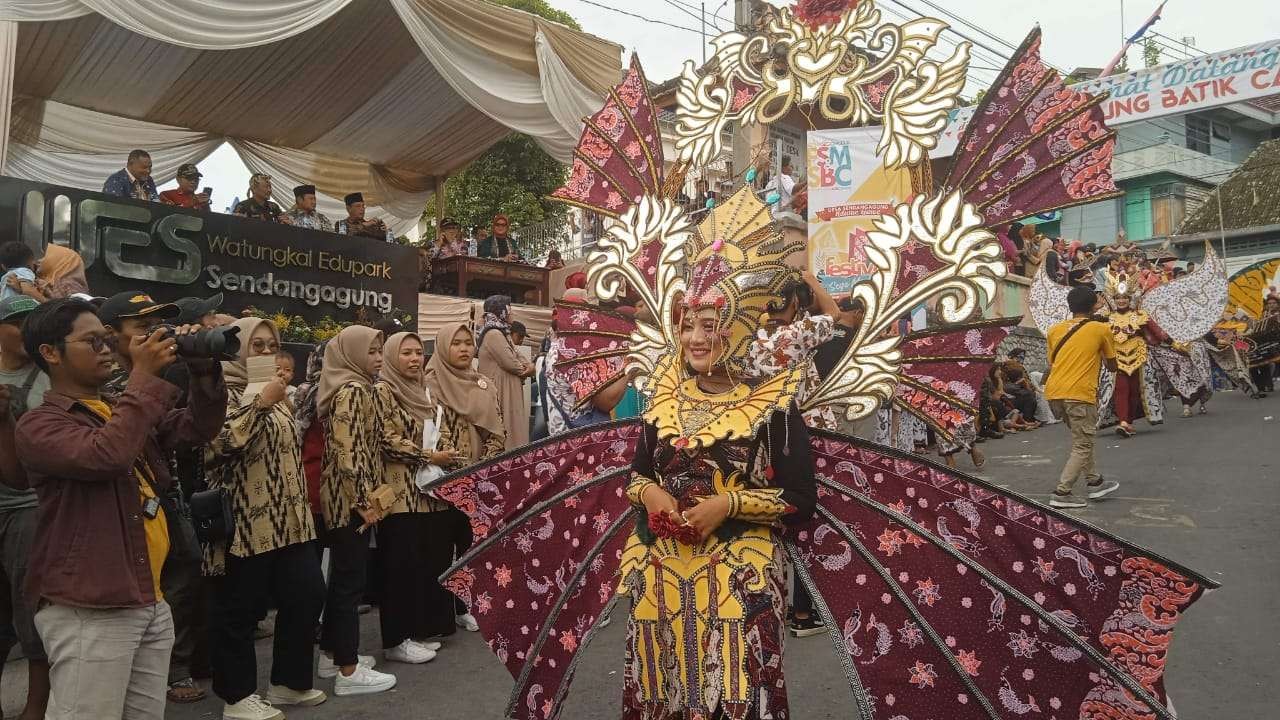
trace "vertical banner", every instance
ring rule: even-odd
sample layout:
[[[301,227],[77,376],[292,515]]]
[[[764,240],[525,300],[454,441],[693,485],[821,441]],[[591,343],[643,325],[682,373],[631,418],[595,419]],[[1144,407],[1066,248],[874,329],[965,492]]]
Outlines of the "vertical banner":
[[[913,195],[910,169],[886,170],[874,151],[883,130],[877,127],[832,130],[813,130],[808,133],[807,170],[809,185],[809,266],[830,292],[838,294],[848,293],[856,282],[866,278],[871,272],[864,249],[873,221]]]

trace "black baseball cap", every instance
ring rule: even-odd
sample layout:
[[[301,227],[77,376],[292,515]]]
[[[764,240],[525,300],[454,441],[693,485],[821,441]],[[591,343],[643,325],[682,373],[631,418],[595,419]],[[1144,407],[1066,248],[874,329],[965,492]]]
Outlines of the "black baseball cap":
[[[192,163],[185,163],[180,166],[176,174],[179,177],[184,177],[198,179],[202,177],[202,173],[200,173],[196,165]]]
[[[98,316],[103,325],[114,325],[123,319],[156,316],[166,319],[175,319],[181,312],[177,305],[170,303],[160,303],[155,301],[146,293],[139,291],[125,291],[109,297],[98,310]]]
[[[180,325],[198,324],[203,317],[218,310],[224,299],[223,293],[218,293],[208,298],[190,297],[181,298],[174,303],[180,311],[176,318],[176,322]]]
[[[455,228],[461,227],[457,220],[451,217],[446,217],[442,219],[440,225],[440,229]]]

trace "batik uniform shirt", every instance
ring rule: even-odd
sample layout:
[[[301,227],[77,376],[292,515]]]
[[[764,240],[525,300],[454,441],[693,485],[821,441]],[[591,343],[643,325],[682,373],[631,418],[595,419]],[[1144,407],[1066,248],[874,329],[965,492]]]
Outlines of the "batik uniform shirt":
[[[377,383],[374,387],[374,399],[377,410],[378,425],[375,434],[378,439],[384,471],[383,482],[392,487],[396,494],[395,502],[386,514],[393,514],[426,511],[424,499],[415,482],[417,471],[421,466],[429,463],[429,458],[422,449],[424,422],[407,412],[395,398],[389,386],[384,383]]]
[[[204,466],[209,489],[223,487],[230,494],[234,523],[230,545],[204,546],[203,569],[205,575],[225,575],[225,553],[243,558],[314,540],[316,531],[309,505],[300,449],[293,415],[284,401],[263,409],[256,402],[240,405],[244,388],[231,388],[229,392],[229,408],[227,419],[218,435],[206,448]]]
[[[269,222],[279,222],[283,212],[277,204],[270,200],[260,203],[250,198],[237,204],[232,212],[238,216]]]
[[[323,214],[316,211],[308,212],[295,208],[287,213],[294,226],[298,227],[326,232],[333,232],[333,222]]]
[[[352,382],[340,388],[335,395],[329,415],[324,419],[326,440],[321,485],[321,506],[327,527],[333,530],[350,524],[352,513],[359,508],[368,508],[371,494],[383,481],[383,467],[379,441],[376,435],[377,419],[373,390],[370,386]]]
[[[544,374],[548,398],[547,417],[549,434],[554,436],[569,431],[572,422],[588,413],[589,407],[576,408],[577,398],[568,380],[555,369],[555,363],[559,361],[559,354],[564,342],[557,337],[550,343],[544,359]]]
[[[440,260],[458,256],[464,256],[468,254],[467,242],[461,238],[456,241],[433,245],[430,251],[430,256],[432,260]]]
[[[349,218],[338,221],[334,230],[337,234],[368,237],[389,242],[394,242],[394,236],[381,219],[373,219],[355,220]]]
[[[442,405],[442,417],[437,446],[438,451],[456,451],[470,459],[444,467],[447,472],[497,457],[505,451],[505,438],[501,435],[491,433],[482,428],[476,428],[480,437],[481,447],[473,448],[469,421],[446,405]],[[429,511],[445,510],[451,508],[449,504],[430,495],[426,500]],[[499,421],[501,421],[501,408],[499,408]]]
[[[806,363],[806,372],[796,397],[797,404],[803,404],[821,383],[821,378],[811,358],[816,349],[834,336],[835,328],[833,318],[827,315],[807,315],[769,334],[762,328],[749,349],[746,371],[749,377],[767,378],[789,370],[802,363]],[[839,429],[834,407],[826,405],[803,413],[806,423],[811,427],[835,431]]]

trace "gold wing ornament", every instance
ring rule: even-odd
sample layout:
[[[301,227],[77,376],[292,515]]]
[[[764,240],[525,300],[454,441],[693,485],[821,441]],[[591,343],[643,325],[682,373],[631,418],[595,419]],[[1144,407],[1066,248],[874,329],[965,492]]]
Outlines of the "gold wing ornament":
[[[1261,317],[1266,293],[1280,269],[1280,257],[1257,262],[1240,270],[1231,276],[1229,283],[1227,313],[1234,316],[1238,311],[1255,320]]]
[[[864,417],[892,398],[902,370],[901,338],[895,334],[895,321],[927,302],[935,302],[941,318],[948,323],[959,323],[972,317],[994,296],[997,278],[1005,277],[1006,269],[997,238],[983,226],[982,216],[956,192],[929,198],[920,195],[909,204],[900,204],[892,215],[885,215],[875,221],[876,229],[868,233],[867,256],[876,269],[869,280],[855,286],[852,294],[866,304],[865,319],[846,352],[828,378],[804,401],[803,410],[830,404],[845,405],[848,420]]]
[[[939,19],[923,18],[899,24],[883,23],[873,0],[860,0],[855,9],[828,17],[804,19],[788,6],[769,13],[760,30],[752,33],[728,32],[712,40],[716,52],[702,75],[691,60],[685,63],[677,90],[677,137],[675,145],[680,160],[699,166],[713,160],[722,149],[722,133],[730,122],[767,125],[785,117],[794,107],[810,113],[815,107],[827,120],[859,126],[878,121],[884,128],[877,151],[890,168],[919,163],[935,145],[965,84],[971,44],[963,41],[941,62],[926,57],[948,25]]]

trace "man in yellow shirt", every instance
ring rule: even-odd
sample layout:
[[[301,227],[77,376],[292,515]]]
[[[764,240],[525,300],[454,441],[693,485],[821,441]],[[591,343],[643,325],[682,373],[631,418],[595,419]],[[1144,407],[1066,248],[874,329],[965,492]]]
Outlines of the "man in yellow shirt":
[[[1114,371],[1116,367],[1116,352],[1109,324],[1091,317],[1098,304],[1098,294],[1088,287],[1074,287],[1068,295],[1068,303],[1074,318],[1054,325],[1047,334],[1050,374],[1044,390],[1055,416],[1063,419],[1072,436],[1071,452],[1049,505],[1056,508],[1073,509],[1088,507],[1088,502],[1073,495],[1073,489],[1081,474],[1086,477],[1088,499],[1098,499],[1118,490],[1118,482],[1104,480],[1095,467],[1094,444],[1097,427],[1097,395],[1099,374],[1103,364]]]

